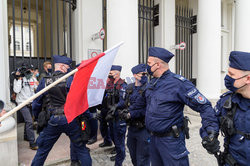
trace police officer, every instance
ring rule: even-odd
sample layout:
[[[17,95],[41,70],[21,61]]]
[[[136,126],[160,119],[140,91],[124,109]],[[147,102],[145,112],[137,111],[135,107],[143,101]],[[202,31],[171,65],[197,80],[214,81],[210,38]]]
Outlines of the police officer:
[[[194,110],[200,113],[202,120],[202,125],[207,133],[218,133],[218,126],[216,122],[216,118],[210,102],[206,99],[190,81],[179,75],[175,74],[170,71],[168,63],[174,55],[165,49],[156,47],[151,47],[149,50],[148,64],[147,69],[149,74],[153,76],[153,77],[147,87],[146,94],[146,102],[147,104],[145,122],[146,120],[146,128],[151,132],[150,149],[150,154],[152,166],[161,166],[184,165],[189,165],[188,155],[189,153],[185,145],[185,135],[188,137],[187,129],[185,131],[183,111],[184,105],[187,105]]]
[[[128,111],[126,112],[122,112],[120,113],[120,117],[127,120],[129,125],[127,139],[127,144],[132,162],[134,166],[149,166],[150,164],[149,155],[149,151],[150,135],[146,129],[145,124],[146,101],[145,96],[145,91],[148,79],[147,80],[146,65],[144,64],[140,64],[132,68],[132,72],[135,79],[135,83],[129,84],[126,90],[126,99],[125,101],[128,106]]]
[[[218,117],[218,122],[223,136],[225,136],[224,143],[224,151],[220,157],[221,160],[219,161],[221,165],[240,165],[245,166],[249,165],[250,161],[250,120],[249,122],[250,116],[250,53],[237,51],[231,51],[229,59],[230,62],[227,75],[225,77],[225,86],[229,91],[223,94],[215,107],[216,116]],[[219,144],[209,140],[202,130],[203,140],[203,145],[209,153],[217,153],[214,149],[218,149]]]
[[[117,65],[113,65],[109,74],[107,85],[104,96],[103,104],[106,108],[104,109],[108,110],[105,118],[109,123],[111,139],[113,140],[115,146],[116,154],[117,155],[110,157],[111,161],[115,161],[115,166],[121,166],[125,158],[125,140],[126,126],[126,122],[125,120],[121,120],[119,117],[118,111],[124,109],[125,107],[125,102],[124,100],[125,96],[125,92],[127,85],[124,80],[120,79],[120,74],[122,67]]]
[[[48,122],[47,126],[43,129],[39,136],[37,140],[38,148],[37,152],[32,162],[32,165],[37,166],[43,165],[46,159],[49,152],[62,133],[65,133],[70,139],[73,147],[82,166],[90,166],[92,162],[88,149],[86,147],[86,142],[81,141],[81,136],[80,134],[81,130],[75,118],[71,123],[68,124],[65,116],[63,107],[65,103],[68,92],[72,81],[72,77],[70,77],[50,89],[47,94],[43,94],[36,99],[33,103],[33,110],[35,115],[38,115],[38,111],[39,111],[42,104],[43,98],[48,94],[49,99],[49,103],[48,110],[51,115]],[[61,77],[70,70],[70,65],[72,61],[69,57],[56,55],[53,57],[55,65],[55,71],[51,77],[46,77],[42,79],[37,89],[39,91],[54,81]]]

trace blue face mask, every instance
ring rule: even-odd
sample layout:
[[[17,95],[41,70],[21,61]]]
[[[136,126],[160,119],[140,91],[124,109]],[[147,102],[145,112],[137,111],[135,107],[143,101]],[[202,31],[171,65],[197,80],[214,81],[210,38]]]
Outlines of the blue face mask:
[[[48,70],[48,73],[52,73],[52,69],[50,67]]]
[[[151,66],[150,67],[147,63],[147,71],[149,75],[153,75],[153,74],[157,69],[153,72],[152,73],[151,68],[156,64],[156,63]]]
[[[140,81],[139,82],[143,85],[148,82],[148,80],[147,76],[142,76]]]
[[[242,86],[239,88],[235,87],[234,84],[235,81],[243,78],[247,76],[247,75],[241,77],[237,79],[235,79],[231,77],[228,75],[226,75],[224,79],[226,88],[231,91],[234,92],[235,92],[239,89],[245,86],[246,84]]]
[[[38,74],[37,72],[36,77],[39,77],[39,73]]]

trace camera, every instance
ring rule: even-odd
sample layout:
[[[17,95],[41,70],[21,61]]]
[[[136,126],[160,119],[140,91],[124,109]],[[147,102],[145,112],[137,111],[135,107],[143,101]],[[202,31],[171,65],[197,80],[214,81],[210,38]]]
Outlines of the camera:
[[[24,77],[31,74],[31,73],[30,69],[34,66],[32,65],[29,67],[28,68],[26,64],[23,64],[22,66],[18,68],[10,74],[13,75],[15,79],[19,79],[20,77]],[[21,74],[18,75],[15,73],[19,72]]]

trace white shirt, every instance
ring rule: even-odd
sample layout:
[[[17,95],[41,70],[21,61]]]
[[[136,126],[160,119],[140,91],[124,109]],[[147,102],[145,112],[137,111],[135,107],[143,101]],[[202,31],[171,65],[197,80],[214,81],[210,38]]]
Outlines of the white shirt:
[[[35,83],[36,80],[33,77],[28,80],[27,79],[26,77],[23,77],[23,80],[18,80],[14,79],[14,83],[13,88],[14,92],[17,94],[16,97],[16,101],[18,104],[18,105],[20,104],[35,94],[35,88],[36,90],[37,86]]]

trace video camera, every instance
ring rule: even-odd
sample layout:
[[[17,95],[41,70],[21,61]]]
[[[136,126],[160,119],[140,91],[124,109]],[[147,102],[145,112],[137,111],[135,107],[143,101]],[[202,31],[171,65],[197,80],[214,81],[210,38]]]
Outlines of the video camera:
[[[35,68],[33,66],[33,65],[28,66],[27,64],[22,64],[22,66],[18,68],[10,74],[13,75],[15,79],[19,79],[20,77],[24,77],[31,74],[30,68],[31,69]],[[18,75],[15,73],[19,72],[21,74]]]

